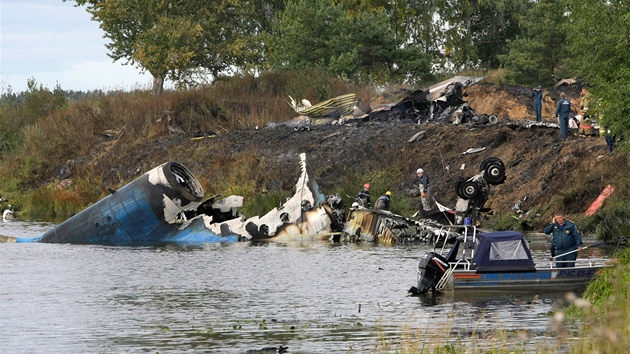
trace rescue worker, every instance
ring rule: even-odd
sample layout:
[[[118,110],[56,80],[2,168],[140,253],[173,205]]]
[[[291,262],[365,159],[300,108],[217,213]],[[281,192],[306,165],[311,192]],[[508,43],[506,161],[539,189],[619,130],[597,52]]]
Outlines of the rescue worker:
[[[539,86],[537,88],[533,89],[532,94],[534,106],[534,108],[536,115],[536,122],[542,122],[542,106],[543,94],[541,90],[541,85],[537,85]]]
[[[574,223],[565,219],[563,212],[557,211],[554,216],[551,223],[546,226],[542,231],[546,234],[553,234],[550,248],[551,256],[557,261],[556,265],[558,268],[567,267],[574,267],[577,256],[577,252],[581,250],[583,244],[581,236]],[[572,253],[564,255],[563,254],[570,252]],[[555,256],[557,255],[562,255],[564,256]]]
[[[375,203],[375,204],[374,208],[378,210],[389,210],[389,205],[390,207],[392,193],[391,191],[387,191],[383,196],[379,197]]]
[[[604,126],[605,132],[605,136],[607,147],[607,155],[610,156],[612,155],[615,144],[616,136],[612,132],[608,126]]]
[[[571,103],[566,97],[566,95],[563,91],[560,95],[561,99],[557,103],[556,111],[555,112],[556,118],[559,118],[558,125],[559,123],[561,138],[562,140],[566,140],[567,136],[569,120],[569,116],[571,111]]]
[[[422,168],[417,168],[417,174],[420,179],[419,188],[421,195],[421,202],[418,207],[420,214],[422,218],[426,217],[426,212],[431,209],[429,202],[429,179]]]
[[[362,190],[358,192],[357,196],[356,196],[355,200],[359,205],[367,208],[371,208],[371,198],[369,190],[371,186],[369,183],[365,183]]]
[[[581,110],[581,114],[585,117],[587,117],[589,109],[589,105],[591,100],[591,95],[589,91],[588,91],[586,87],[583,87],[580,94]]]

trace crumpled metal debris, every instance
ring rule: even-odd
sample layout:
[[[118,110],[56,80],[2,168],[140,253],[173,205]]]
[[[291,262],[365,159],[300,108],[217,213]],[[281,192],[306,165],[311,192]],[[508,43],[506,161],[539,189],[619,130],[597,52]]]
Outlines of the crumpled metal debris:
[[[464,89],[484,79],[486,77],[462,76],[455,76],[450,79],[440,82],[426,89],[414,90],[407,90],[403,89],[394,94],[395,102],[373,106],[352,94],[342,95],[308,107],[304,104],[300,105],[291,97],[290,104],[299,115],[310,117],[312,124],[345,124],[370,121],[408,121],[418,123],[425,123],[430,122],[447,124],[493,124],[497,123],[497,117],[492,115],[478,114],[464,99]]]

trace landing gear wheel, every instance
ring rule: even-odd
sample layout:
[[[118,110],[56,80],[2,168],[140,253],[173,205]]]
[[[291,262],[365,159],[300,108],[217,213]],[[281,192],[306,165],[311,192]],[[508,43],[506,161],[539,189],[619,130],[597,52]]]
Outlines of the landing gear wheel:
[[[502,160],[496,157],[490,157],[485,159],[484,159],[480,165],[480,172],[483,171],[485,171],[488,166],[495,164],[497,164],[503,167],[504,170],[505,168],[505,166]]]
[[[497,185],[501,184],[505,181],[506,177],[505,172],[505,166],[498,164],[491,164],[484,169],[484,178],[489,184],[493,185]]]
[[[469,178],[460,178],[457,182],[455,188],[456,193],[458,197],[463,199],[467,199],[462,193],[462,186],[466,181]]]
[[[460,189],[461,196],[463,196],[465,200],[466,199],[472,199],[478,195],[481,189],[479,185],[475,182],[471,181],[466,181],[468,182],[463,183]]]

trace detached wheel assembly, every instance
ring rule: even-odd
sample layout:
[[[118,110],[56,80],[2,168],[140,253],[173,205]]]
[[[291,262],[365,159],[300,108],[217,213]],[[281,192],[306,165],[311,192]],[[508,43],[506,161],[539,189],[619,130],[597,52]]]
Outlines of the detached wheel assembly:
[[[480,187],[476,182],[471,181],[467,181],[462,184],[460,190],[461,196],[465,199],[472,199],[476,197],[479,193],[481,188]]]
[[[502,184],[506,180],[505,169],[502,165],[493,164],[489,166],[484,170],[484,178],[489,184],[496,185]]]
[[[506,180],[505,170],[505,166],[503,162],[499,158],[495,157],[491,157],[484,160],[480,165],[480,169],[483,173],[484,178],[489,184],[494,185],[502,184]]]
[[[482,172],[485,171],[487,167],[493,164],[497,164],[503,166],[501,167],[505,168],[505,166],[502,161],[502,160],[496,157],[490,157],[485,159],[484,159],[480,165],[480,170],[478,171]]]

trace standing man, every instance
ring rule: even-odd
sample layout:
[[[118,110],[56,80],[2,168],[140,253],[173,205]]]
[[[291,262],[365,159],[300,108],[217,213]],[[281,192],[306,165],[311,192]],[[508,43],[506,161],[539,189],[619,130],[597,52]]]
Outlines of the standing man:
[[[612,155],[615,143],[616,136],[613,134],[608,126],[604,126],[605,132],[605,138],[607,145],[607,155],[610,156]]]
[[[369,183],[365,183],[362,190],[359,191],[355,199],[356,202],[361,206],[367,208],[371,208],[371,198],[369,190],[371,186]]]
[[[591,99],[591,95],[587,88],[583,87],[580,94],[581,112],[581,113],[585,118],[588,114],[589,106]]]
[[[541,90],[541,85],[537,85],[539,86],[537,88],[533,89],[532,94],[534,106],[534,108],[536,115],[536,122],[542,122],[542,106],[543,94]]]
[[[429,204],[429,179],[422,168],[417,168],[417,174],[420,179],[419,188],[421,195],[421,202],[418,208],[421,216],[423,219],[426,215],[426,211],[429,211],[431,208]]]
[[[556,265],[558,268],[567,267],[574,267],[577,256],[577,251],[581,251],[583,243],[581,236],[573,222],[565,220],[563,212],[557,211],[551,223],[546,226],[543,231],[546,234],[553,234],[553,235],[550,247],[551,256],[554,257],[564,254],[568,252],[576,251],[556,258]]]
[[[563,91],[560,95],[561,99],[557,103],[555,114],[558,119],[559,117],[559,122],[561,137],[562,140],[567,140],[567,135],[568,129],[569,117],[571,110],[571,105],[570,101],[566,97],[566,95]]]

